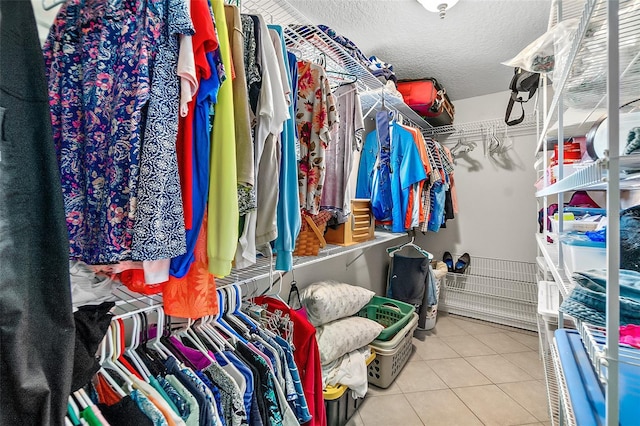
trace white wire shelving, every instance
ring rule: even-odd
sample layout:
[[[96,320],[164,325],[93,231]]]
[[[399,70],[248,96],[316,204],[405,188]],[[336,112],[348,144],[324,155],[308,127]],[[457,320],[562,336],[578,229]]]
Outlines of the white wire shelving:
[[[312,62],[322,61],[327,71],[347,74],[355,77],[363,110],[366,115],[377,107],[385,106],[401,115],[404,120],[424,129],[433,127],[405,104],[400,94],[394,89],[388,87],[372,74],[366,66],[348,53],[344,46],[338,43],[285,0],[243,0],[242,5],[242,12],[260,14],[269,24],[277,24],[283,27],[286,46],[301,59]],[[334,77],[329,73],[330,80]]]
[[[555,377],[557,386],[560,405],[558,412],[559,418],[558,424],[564,426],[580,426],[577,422],[571,401],[569,389],[563,371],[559,353],[555,341],[551,348],[551,358],[554,368]]]
[[[562,0],[562,20],[579,19],[579,23],[568,54],[562,58],[557,57],[554,73],[554,95],[549,106],[549,111],[543,125],[536,149],[537,153],[547,138],[547,132],[557,119],[557,114],[575,106],[587,111],[595,111],[606,107],[607,91],[606,76],[608,67],[607,30],[607,1],[597,0]],[[619,73],[620,105],[638,99],[640,79],[640,53],[636,50],[638,42],[638,29],[640,25],[640,10],[634,0],[621,0],[616,2],[619,6],[619,23],[618,27],[620,60],[619,65]],[[551,26],[556,24],[558,19],[557,7],[552,6]]]
[[[544,198],[544,210],[547,206],[547,195],[558,194],[558,205],[564,205],[564,192],[582,189],[599,189],[607,191],[606,210],[610,212],[607,230],[607,246],[606,335],[593,339],[591,327],[582,337],[584,343],[592,345],[594,369],[606,364],[606,375],[600,375],[605,391],[606,425],[618,425],[620,411],[619,384],[622,379],[619,374],[619,353],[625,352],[618,346],[619,328],[619,280],[620,238],[619,231],[620,189],[639,189],[640,156],[619,156],[621,141],[619,131],[619,107],[638,99],[640,94],[640,4],[634,0],[554,0],[549,21],[550,27],[558,22],[573,18],[579,19],[575,36],[568,44],[568,54],[557,55],[553,79],[554,94],[548,108],[544,110],[545,117],[535,153],[544,147],[546,156],[547,133],[554,121],[558,124],[557,141],[565,140],[564,115],[571,107],[587,111],[590,116],[606,107],[608,149],[603,158],[565,177],[563,167],[558,167],[558,182],[537,191],[536,196]],[[558,246],[546,243],[546,234],[537,237],[537,244],[563,296],[567,296],[574,286],[570,278],[564,275],[562,253]],[[569,424],[575,421],[566,384],[560,383],[562,404]],[[564,165],[563,143],[559,143],[558,164]],[[557,376],[562,378],[562,362],[555,361]],[[564,216],[560,214],[559,226],[561,230]],[[606,353],[606,362],[602,362],[601,351]]]
[[[606,345],[606,337],[607,333],[605,328],[583,323],[579,323],[577,328],[580,333],[585,348],[591,360],[595,370],[600,380],[604,385],[607,381],[607,371],[608,361]],[[625,345],[620,343],[619,348],[619,362],[622,363],[632,365],[636,367],[640,367],[640,349]]]
[[[353,262],[368,249],[375,246],[387,243],[399,238],[407,237],[407,233],[395,233],[376,231],[374,239],[349,246],[341,246],[329,244],[325,247],[321,248],[317,256],[310,256],[294,257],[293,264],[293,270],[308,266],[334,258],[351,254],[357,254],[357,258],[351,260],[349,264]],[[278,274],[273,269],[275,261],[267,257],[259,257],[255,265],[250,267],[238,270],[234,269],[229,276],[216,279],[216,286],[223,287],[236,284],[241,285],[254,283]]]
[[[535,193],[539,197],[575,190],[606,190],[610,174],[607,161],[603,159],[592,163],[551,185]],[[640,189],[640,153],[631,155],[619,157],[620,167],[621,174],[617,177],[621,189]]]
[[[480,257],[472,257],[469,265],[464,274],[452,273],[447,273],[444,280],[441,296],[441,310],[469,317],[533,331],[537,331],[536,318],[537,296],[536,273],[536,267],[535,263]],[[458,254],[453,254],[454,258],[460,258]]]

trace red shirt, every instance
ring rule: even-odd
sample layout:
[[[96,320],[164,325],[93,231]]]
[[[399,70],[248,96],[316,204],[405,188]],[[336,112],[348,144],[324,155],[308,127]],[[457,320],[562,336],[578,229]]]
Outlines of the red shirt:
[[[180,118],[176,147],[177,153],[179,174],[180,178],[186,229],[192,229],[193,181],[193,117],[193,99],[189,104],[189,109],[186,116]],[[191,0],[191,17],[195,31],[192,40],[196,70],[196,77],[199,81],[210,77],[212,71],[209,66],[206,54],[217,49],[218,43],[209,6],[207,0]]]
[[[304,316],[295,310],[291,309],[283,302],[269,297],[257,297],[254,302],[260,305],[267,305],[269,311],[281,310],[284,314],[288,313],[294,324],[293,343],[295,349],[294,354],[294,360],[299,371],[303,390],[312,419],[304,425],[309,426],[326,426],[327,422],[324,402],[322,380],[322,372],[315,328]]]

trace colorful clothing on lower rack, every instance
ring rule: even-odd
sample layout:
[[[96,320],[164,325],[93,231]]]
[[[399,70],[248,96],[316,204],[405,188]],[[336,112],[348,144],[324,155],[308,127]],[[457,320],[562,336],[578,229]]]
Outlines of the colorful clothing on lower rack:
[[[254,383],[253,376],[250,369],[244,364],[230,351],[224,351],[223,356],[216,356],[216,359],[223,369],[229,365],[239,371],[242,375],[245,381],[245,391],[242,396],[248,423],[251,424],[250,420],[252,412],[252,395],[254,391]]]
[[[165,360],[165,365],[168,372],[172,375],[196,398],[199,409],[199,420],[200,424],[215,425],[220,424],[216,421],[217,417],[214,412],[213,402],[209,395],[205,394],[194,380],[180,369],[176,359],[174,357],[170,357]]]
[[[159,409],[140,391],[134,390],[131,394],[132,398],[147,417],[152,421],[154,426],[169,426],[167,420]]]
[[[172,384],[167,381],[164,377],[158,376],[157,381],[160,385],[169,399],[168,398],[168,402],[171,402],[176,411],[185,422],[189,417],[191,413],[191,408],[189,403],[184,397]]]
[[[188,401],[190,412],[188,417],[184,419],[186,426],[199,426],[200,410],[200,406],[197,399],[195,395],[190,392],[174,375],[169,375],[169,374],[165,376],[165,380],[171,384],[176,391],[177,391]]]
[[[220,389],[221,403],[223,411],[223,415],[226,421],[227,426],[235,426],[248,425],[246,411],[244,407],[243,399],[237,385],[229,375],[217,364],[212,364],[202,372],[209,377]]]
[[[282,424],[282,415],[277,403],[277,398],[274,390],[273,377],[265,360],[240,342],[235,350],[243,356],[246,361],[251,363],[258,372],[260,380],[260,393],[263,397],[263,404],[265,407],[265,412],[267,416],[264,420],[269,424]]]
[[[319,351],[315,333],[315,329],[303,315],[282,302],[269,297],[257,297],[254,302],[260,305],[266,305],[269,311],[280,310],[285,314],[289,314],[291,320],[294,324],[293,344],[296,349],[293,354],[295,362],[299,369],[301,381],[308,408],[312,418],[306,426],[324,426],[327,422],[323,395],[322,376]]]

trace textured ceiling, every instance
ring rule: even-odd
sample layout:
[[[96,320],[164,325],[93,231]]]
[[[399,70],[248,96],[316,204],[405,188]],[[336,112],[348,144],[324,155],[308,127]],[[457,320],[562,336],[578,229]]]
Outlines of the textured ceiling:
[[[375,55],[382,60],[393,65],[398,79],[412,79],[435,77],[443,84],[452,100],[460,99],[507,90],[513,70],[499,63],[513,57],[532,41],[546,31],[551,0],[460,0],[458,4],[447,12],[445,18],[441,20],[438,15],[427,11],[415,0],[289,0],[291,4],[315,24],[326,24],[342,35],[350,39],[368,56]]]
[[[445,86],[452,100],[461,99],[507,90],[513,70],[499,63],[513,57],[528,44],[546,31],[551,0],[460,0],[458,4],[447,12],[445,19],[440,19],[438,14],[427,11],[415,0],[289,0],[289,4],[295,7],[313,23],[327,25],[353,41],[367,56],[375,55],[382,60],[393,65],[397,77],[401,79],[411,79],[435,77]],[[32,0],[41,32],[41,37],[46,36],[47,28],[53,21],[56,12],[44,12],[40,0]],[[44,0],[48,5],[54,0]]]

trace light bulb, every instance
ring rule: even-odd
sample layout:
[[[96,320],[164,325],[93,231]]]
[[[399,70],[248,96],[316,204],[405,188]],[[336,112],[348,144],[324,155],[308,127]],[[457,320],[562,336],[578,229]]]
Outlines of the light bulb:
[[[443,19],[447,10],[454,6],[459,0],[417,0],[425,9],[431,12],[438,13],[441,19]]]

